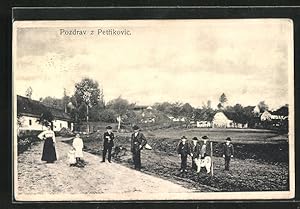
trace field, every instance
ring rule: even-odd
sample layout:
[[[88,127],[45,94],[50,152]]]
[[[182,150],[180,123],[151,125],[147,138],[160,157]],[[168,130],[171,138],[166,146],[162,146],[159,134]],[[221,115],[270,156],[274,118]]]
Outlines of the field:
[[[149,174],[175,182],[191,189],[196,189],[205,186],[211,191],[285,191],[289,189],[288,168],[288,135],[279,135],[273,132],[267,130],[235,129],[226,129],[222,130],[218,129],[195,129],[170,128],[144,132],[149,144],[152,146],[153,150],[142,150],[142,171]],[[214,176],[207,175],[204,168],[198,175],[191,170],[191,158],[188,159],[188,172],[184,174],[180,174],[178,170],[180,165],[180,159],[176,152],[176,145],[183,134],[189,139],[195,136],[200,137],[207,134],[213,143],[213,148]],[[132,167],[132,157],[130,151],[130,133],[115,133],[116,137],[115,141],[115,145],[124,147],[128,150],[113,160],[128,167]],[[99,131],[84,137],[85,151],[98,155],[102,155],[102,136],[103,132]],[[235,155],[231,162],[231,171],[224,171],[224,160],[221,156],[221,146],[227,136],[231,136],[235,149]]]

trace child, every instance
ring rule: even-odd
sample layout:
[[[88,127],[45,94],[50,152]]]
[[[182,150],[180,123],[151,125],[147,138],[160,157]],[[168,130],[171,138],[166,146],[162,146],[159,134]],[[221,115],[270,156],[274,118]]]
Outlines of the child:
[[[73,141],[72,145],[75,150],[76,165],[79,167],[83,167],[84,166],[83,163],[82,159],[83,157],[83,151],[82,153],[83,145],[83,140],[81,139],[79,134],[76,134],[76,136]]]
[[[188,171],[186,170],[187,164],[187,158],[189,154],[192,155],[190,152],[190,149],[188,143],[186,143],[186,137],[184,136],[181,137],[181,142],[178,144],[177,149],[178,154],[181,156],[181,165],[180,172],[182,173]]]
[[[69,161],[70,166],[75,166],[76,165],[75,152],[75,151],[72,147],[71,151],[70,149],[68,153]]]
[[[223,155],[223,156],[225,160],[225,170],[229,171],[229,166],[230,160],[233,156],[234,154],[234,149],[232,144],[231,143],[231,138],[229,137],[226,138],[226,143],[224,144]]]

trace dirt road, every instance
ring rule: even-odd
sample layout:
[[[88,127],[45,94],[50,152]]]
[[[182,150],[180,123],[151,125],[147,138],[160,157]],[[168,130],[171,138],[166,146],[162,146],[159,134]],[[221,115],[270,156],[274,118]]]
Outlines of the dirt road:
[[[43,143],[38,143],[25,152],[18,156],[16,188],[18,192],[16,198],[22,200],[75,200],[84,199],[89,200],[93,199],[98,200],[131,199],[145,199],[147,194],[150,199],[160,199],[158,194],[165,194],[165,198],[171,197],[175,197],[182,193],[190,193],[194,191],[176,184],[126,167],[116,163],[101,163],[100,157],[89,153],[84,152],[84,158],[87,164],[84,168],[72,167],[68,166],[68,159],[67,154],[71,146],[62,142],[63,138],[58,137],[56,147],[58,159],[54,164],[47,164],[41,161],[41,155]]]

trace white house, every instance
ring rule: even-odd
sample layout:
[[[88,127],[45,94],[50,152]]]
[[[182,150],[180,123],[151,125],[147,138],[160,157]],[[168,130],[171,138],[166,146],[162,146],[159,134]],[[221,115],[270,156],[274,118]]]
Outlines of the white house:
[[[231,127],[231,126],[233,123],[233,121],[228,119],[226,115],[222,112],[217,112],[214,117],[212,121],[212,127],[215,128],[226,128]]]
[[[232,114],[226,113],[226,115],[222,112],[217,112],[214,117],[212,121],[212,128],[248,128],[248,124],[247,123],[245,124],[239,123],[234,121],[233,118]]]
[[[260,108],[257,106],[256,105],[252,112],[256,114],[259,114],[260,112]]]
[[[63,128],[67,128],[73,131],[73,127],[74,125],[69,115],[70,114],[65,113],[64,110],[58,109],[51,107],[46,106],[40,102],[35,100],[32,100],[28,98],[17,95],[17,112],[19,124],[18,127],[18,131],[27,130],[32,130],[41,131],[46,129],[47,128],[38,123],[38,120],[41,116],[47,110],[51,112],[54,118],[54,119],[51,124],[53,130],[55,131],[59,131]]]
[[[208,128],[212,127],[212,123],[209,121],[197,121],[196,126],[200,128]]]
[[[261,121],[267,121],[265,120],[271,121],[272,114],[267,111],[264,111],[261,115],[260,117]]]
[[[267,121],[276,120],[284,120],[288,118],[288,116],[278,115],[274,115],[267,111],[264,111],[261,115],[260,117],[261,121],[264,121],[269,120]]]

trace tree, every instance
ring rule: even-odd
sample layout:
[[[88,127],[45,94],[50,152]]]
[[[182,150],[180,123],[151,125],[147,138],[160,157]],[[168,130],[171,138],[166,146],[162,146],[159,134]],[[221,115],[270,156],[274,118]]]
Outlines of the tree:
[[[119,97],[113,100],[109,101],[106,107],[106,108],[114,110],[117,114],[118,116],[122,116],[125,115],[125,114],[128,110],[129,109],[134,107],[135,105],[136,104],[131,104],[125,99],[121,98],[121,96],[119,96]]]
[[[67,94],[67,92],[65,88],[64,87],[62,102],[63,107],[65,112],[68,112],[68,103],[70,102],[70,98]]]
[[[170,112],[172,116],[176,118],[180,116],[180,114],[182,107],[182,103],[178,102],[173,103],[171,105]]]
[[[287,104],[281,107],[275,111],[274,110],[273,114],[278,115],[284,116],[288,116],[288,105]]]
[[[31,99],[33,91],[32,87],[30,87],[32,86],[28,87],[25,93],[26,97],[30,99]]]
[[[207,107],[210,108],[211,108],[211,100],[208,100],[207,103]]]
[[[98,104],[100,101],[100,91],[98,82],[93,80],[89,78],[85,78],[80,81],[80,82],[75,84],[75,93],[74,95],[78,104],[80,104],[84,103],[90,106],[94,106]]]
[[[48,127],[46,126],[50,126],[52,122],[54,119],[54,118],[52,114],[49,110],[44,110],[39,119],[37,119],[37,122],[42,125]]]
[[[219,102],[223,104],[227,102],[228,101],[226,96],[225,93],[222,93],[222,94],[219,99]]]
[[[217,106],[218,109],[222,109],[223,107],[223,106],[220,102]]]
[[[101,91],[100,91],[98,82],[93,80],[89,78],[83,78],[80,82],[75,84],[75,91],[74,96],[75,100],[73,104],[76,107],[77,111],[77,116],[75,117],[79,116],[79,119],[83,119],[81,115],[85,115],[87,123],[89,120],[89,108],[91,108],[97,105],[102,102],[104,102],[100,100],[104,98],[102,97],[101,99]],[[89,126],[87,131],[89,132]]]
[[[171,110],[172,104],[168,102],[164,102],[162,103],[158,103],[154,104],[155,109],[159,111],[164,112],[166,114],[171,114]]]
[[[103,122],[112,123],[116,122],[116,114],[114,110],[110,109],[105,109],[101,111],[99,115],[99,118],[98,119]]]
[[[186,117],[191,118],[193,116],[194,108],[188,103],[184,103],[186,104],[182,105],[180,112],[181,115]]]
[[[44,100],[43,98],[41,102],[47,106],[55,107],[56,108],[60,109],[64,109],[63,101],[62,99],[58,99],[53,97],[48,96],[44,98]]]
[[[268,110],[268,105],[264,102],[266,101],[262,101],[260,102],[259,102],[258,106],[260,110],[261,113],[263,113],[263,112]]]
[[[220,109],[224,108],[225,103],[228,101],[226,96],[225,93],[222,93],[219,99],[218,109]]]

